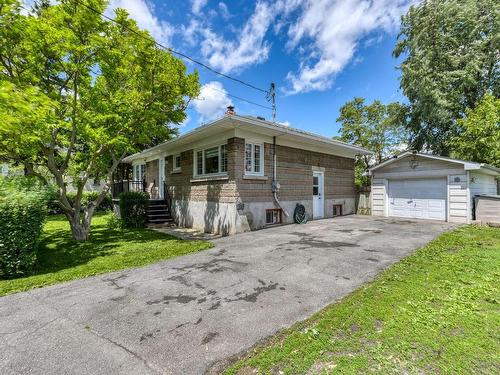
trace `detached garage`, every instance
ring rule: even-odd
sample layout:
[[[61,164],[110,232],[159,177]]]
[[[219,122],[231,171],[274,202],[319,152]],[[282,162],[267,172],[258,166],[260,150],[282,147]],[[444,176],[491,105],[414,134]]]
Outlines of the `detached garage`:
[[[473,200],[474,196],[486,194],[498,194],[498,179],[500,175],[500,169],[492,166],[433,155],[418,153],[406,152],[371,168],[369,173],[372,177],[372,215],[435,220],[469,223],[473,216]]]

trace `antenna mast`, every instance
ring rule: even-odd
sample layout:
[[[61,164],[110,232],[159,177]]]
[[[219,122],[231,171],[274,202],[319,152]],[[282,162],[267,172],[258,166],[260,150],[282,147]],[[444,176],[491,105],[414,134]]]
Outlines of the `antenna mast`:
[[[276,96],[275,89],[275,83],[273,82],[272,81],[269,92],[267,94],[267,100],[271,102],[272,106],[272,121],[275,122],[276,122],[276,103],[275,94]]]

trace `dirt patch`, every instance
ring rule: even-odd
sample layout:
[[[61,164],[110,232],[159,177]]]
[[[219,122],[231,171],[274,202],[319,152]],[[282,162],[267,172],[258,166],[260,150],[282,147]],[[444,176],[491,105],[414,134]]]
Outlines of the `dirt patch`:
[[[306,374],[309,375],[320,374],[326,372],[330,372],[335,369],[337,365],[332,362],[315,362],[317,363],[313,364]]]

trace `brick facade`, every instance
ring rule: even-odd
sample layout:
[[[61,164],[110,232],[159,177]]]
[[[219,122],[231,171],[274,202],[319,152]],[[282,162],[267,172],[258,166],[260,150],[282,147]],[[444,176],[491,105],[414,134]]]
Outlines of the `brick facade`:
[[[207,179],[197,182],[193,178],[193,149],[181,153],[181,172],[173,172],[173,156],[167,157],[165,162],[167,184],[171,198],[177,200],[209,201],[222,203],[249,202],[265,202],[273,200],[271,188],[273,173],[273,144],[264,143],[264,179],[260,177],[252,178],[244,176],[245,139],[240,138],[230,138],[227,143],[228,161],[228,178],[212,180]],[[337,156],[302,150],[278,145],[276,149],[277,157],[277,178],[281,185],[279,196],[281,200],[301,200],[312,199],[312,167],[324,168],[325,176],[325,199],[355,198],[354,171],[354,160]]]

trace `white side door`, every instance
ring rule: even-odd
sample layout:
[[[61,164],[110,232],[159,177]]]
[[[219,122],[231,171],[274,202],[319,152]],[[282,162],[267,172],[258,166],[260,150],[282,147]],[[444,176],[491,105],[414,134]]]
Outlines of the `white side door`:
[[[313,218],[315,219],[324,218],[324,172],[318,171],[314,171],[313,174]]]
[[[161,158],[159,158],[159,195],[160,199],[163,199],[165,196],[164,187],[165,189],[165,183],[164,185],[165,179],[165,158],[163,157]]]

